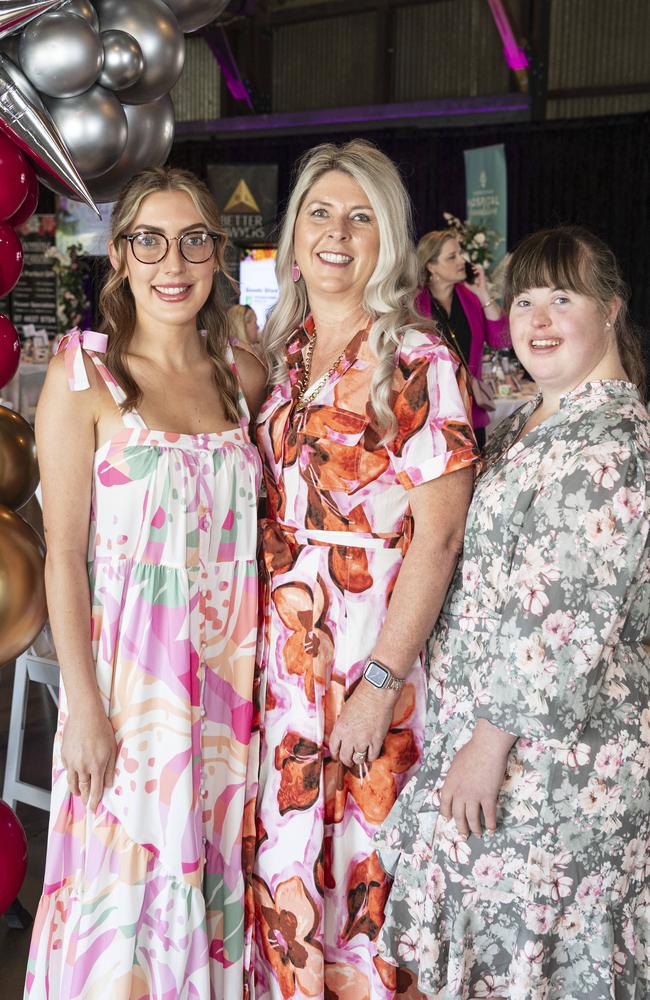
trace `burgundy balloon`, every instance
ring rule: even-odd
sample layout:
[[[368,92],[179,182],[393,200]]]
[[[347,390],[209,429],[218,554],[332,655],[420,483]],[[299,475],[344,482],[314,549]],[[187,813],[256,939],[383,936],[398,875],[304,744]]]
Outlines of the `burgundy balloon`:
[[[0,313],[0,389],[4,387],[14,376],[18,368],[20,357],[20,341],[15,327],[7,317]]]
[[[2,860],[0,867],[0,914],[5,912],[17,897],[23,882],[27,866],[27,843],[24,829],[15,813],[4,801],[0,799],[0,856]]]
[[[15,285],[20,277],[23,267],[23,257],[22,246],[18,237],[13,228],[7,222],[0,222],[0,297],[9,293]]]
[[[31,168],[29,167],[25,157],[17,145],[4,134],[0,132],[0,220],[7,220],[19,210],[23,203],[28,191],[28,172]]]
[[[34,170],[28,163],[27,168],[28,186],[27,193],[23,202],[19,208],[7,221],[8,225],[15,227],[25,222],[36,210],[38,206],[39,196],[39,186],[38,179]]]

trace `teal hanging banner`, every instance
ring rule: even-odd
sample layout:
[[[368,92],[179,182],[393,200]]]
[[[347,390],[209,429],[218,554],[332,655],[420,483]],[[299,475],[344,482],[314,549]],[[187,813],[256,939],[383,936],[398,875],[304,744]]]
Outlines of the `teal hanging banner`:
[[[468,223],[482,227],[487,232],[493,259],[492,266],[502,259],[507,250],[507,179],[505,149],[503,144],[464,150],[466,189],[466,215]]]

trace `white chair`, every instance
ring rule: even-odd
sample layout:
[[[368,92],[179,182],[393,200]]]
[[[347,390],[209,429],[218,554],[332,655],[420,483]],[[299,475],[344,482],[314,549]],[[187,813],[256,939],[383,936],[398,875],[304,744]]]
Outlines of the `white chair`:
[[[21,771],[23,747],[25,735],[26,715],[29,692],[29,682],[45,684],[54,703],[58,708],[59,665],[53,654],[47,653],[49,629],[47,626],[30,649],[17,658],[16,662],[9,728],[6,765],[2,797],[14,810],[18,801],[49,811],[50,807],[50,791],[21,780]],[[36,650],[44,651],[45,646],[45,655],[40,655]]]

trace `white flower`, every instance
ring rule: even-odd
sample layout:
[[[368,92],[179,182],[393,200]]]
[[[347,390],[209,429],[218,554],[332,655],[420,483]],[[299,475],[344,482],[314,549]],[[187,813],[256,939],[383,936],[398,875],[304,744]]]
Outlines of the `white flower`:
[[[588,784],[585,788],[581,789],[578,795],[578,807],[590,816],[600,812],[604,806],[607,796],[607,788],[604,782],[595,778],[591,778]]]
[[[562,913],[557,925],[557,933],[561,940],[571,940],[577,937],[584,929],[584,922],[582,916],[572,907],[570,907]]]
[[[610,743],[601,747],[595,759],[594,764],[595,769],[599,776],[607,778],[615,778],[624,760],[623,750],[620,744],[616,743]]]
[[[427,884],[426,888],[427,896],[434,901],[438,901],[444,894],[446,886],[445,874],[439,864],[433,864],[428,868],[427,877]]]
[[[557,610],[546,617],[542,625],[542,630],[549,641],[551,648],[556,649],[567,644],[570,640],[576,625],[574,620],[570,614],[561,610]]]
[[[589,510],[585,516],[585,523],[586,535],[589,541],[598,549],[607,549],[613,544],[615,544],[616,528],[616,519],[612,512],[609,508],[606,507],[599,510]]]
[[[641,517],[643,510],[643,497],[640,491],[633,490],[626,487],[622,487],[614,494],[613,501],[614,508],[620,520],[624,524],[629,523],[632,519]]]
[[[546,904],[532,903],[528,903],[524,912],[524,921],[526,928],[535,933],[544,934],[551,930],[555,920],[556,912],[554,908]]]
[[[486,237],[485,233],[479,231],[475,234],[474,238],[474,242],[479,246],[483,245],[486,241]]]
[[[490,888],[494,887],[503,877],[503,864],[502,859],[494,855],[487,854],[483,854],[475,862],[472,869],[472,874],[478,883]]]
[[[406,963],[412,963],[416,961],[418,956],[418,934],[414,928],[401,934],[398,940],[397,950],[399,957],[403,959]]]

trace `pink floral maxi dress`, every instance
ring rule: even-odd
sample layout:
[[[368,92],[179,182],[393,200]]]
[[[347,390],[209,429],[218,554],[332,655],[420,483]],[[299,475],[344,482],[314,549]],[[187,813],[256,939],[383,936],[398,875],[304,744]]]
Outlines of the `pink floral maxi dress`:
[[[476,463],[478,455],[458,381],[457,362],[436,335],[409,329],[397,353],[391,398],[399,432],[388,446],[382,446],[367,403],[377,360],[368,343],[368,330],[359,330],[326,383],[302,411],[296,405],[305,349],[314,327],[311,318],[289,338],[286,355],[290,379],[274,387],[259,415],[258,436],[268,492],[268,519],[263,523],[264,627],[260,640],[262,749],[253,881],[256,905],[255,1000],[393,1000],[394,996],[417,1000],[409,975],[399,976],[375,951],[389,884],[373,850],[372,836],[388,814],[400,790],[418,766],[422,748],[425,704],[425,675],[420,657],[414,662],[396,709],[379,758],[366,769],[346,768],[329,757],[328,738],[346,697],[354,690],[382,626],[393,588],[411,537],[410,489]]]
[[[105,790],[95,815],[69,793],[60,754],[67,702],[63,687],[53,761],[53,787],[44,892],[37,913],[29,959],[25,997],[34,1000],[237,1000],[248,996],[242,860],[243,821],[248,768],[256,768],[251,743],[252,692],[257,619],[256,508],[261,466],[243,416],[239,427],[218,433],[188,435],[149,430],[134,411],[124,415],[124,429],[99,448],[95,455],[88,559],[92,610],[92,645],[99,688],[116,736],[118,755],[114,787]],[[101,334],[73,332],[65,347],[69,386],[76,391],[89,386],[80,345],[103,347]],[[95,352],[89,355],[117,404],[125,396]]]

